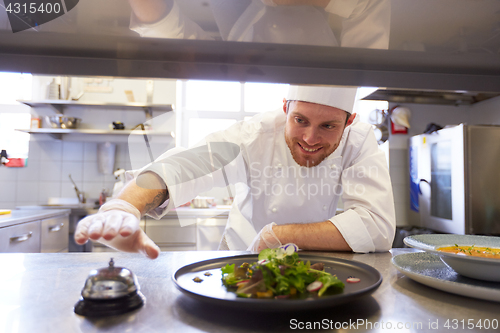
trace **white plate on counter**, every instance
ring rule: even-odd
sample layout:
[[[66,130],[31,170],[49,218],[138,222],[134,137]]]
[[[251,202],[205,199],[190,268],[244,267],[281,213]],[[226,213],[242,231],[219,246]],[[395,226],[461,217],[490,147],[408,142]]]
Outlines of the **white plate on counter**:
[[[403,242],[408,246],[438,255],[441,260],[457,272],[467,277],[489,281],[500,282],[500,259],[479,257],[472,256],[468,255],[451,253],[436,250],[441,247],[458,245],[463,246],[486,247],[500,249],[500,237],[469,235],[441,234],[426,234],[424,235],[417,235],[406,237]]]
[[[410,253],[402,254],[393,257],[391,261],[395,268],[408,277],[422,284],[447,292],[464,296],[491,301],[500,302],[500,283],[479,280],[466,277],[459,274],[442,262],[439,256],[425,252]]]

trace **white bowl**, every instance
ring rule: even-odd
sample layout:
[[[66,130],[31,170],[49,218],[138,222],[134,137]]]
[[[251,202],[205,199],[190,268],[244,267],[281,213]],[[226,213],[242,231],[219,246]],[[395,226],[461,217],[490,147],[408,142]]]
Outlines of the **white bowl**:
[[[452,246],[456,244],[460,246],[472,246],[481,247],[500,248],[500,237],[468,235],[440,234],[427,234],[425,235],[417,235],[406,237],[403,242],[410,247],[420,249],[438,255],[445,264],[461,275],[472,278],[487,281],[500,282],[500,259],[477,257],[444,252],[437,250],[439,247]]]

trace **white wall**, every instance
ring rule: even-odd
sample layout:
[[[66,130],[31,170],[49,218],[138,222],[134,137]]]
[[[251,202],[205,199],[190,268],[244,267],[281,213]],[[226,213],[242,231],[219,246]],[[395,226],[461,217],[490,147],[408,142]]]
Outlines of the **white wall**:
[[[107,137],[70,136],[61,141],[54,139],[47,135],[31,135],[30,139],[30,148],[27,167],[21,168],[0,167],[0,181],[2,189],[0,193],[0,208],[11,209],[21,205],[47,204],[49,197],[61,197],[76,198],[76,193],[67,175],[71,174],[80,190],[84,191],[87,198],[96,199],[104,188],[110,193],[116,180],[114,176],[100,173],[97,164],[97,145],[105,140],[117,140],[116,145],[115,168],[131,169],[131,165],[127,136]],[[128,129],[146,121],[145,113],[141,111],[108,110],[103,108],[90,108],[70,107],[65,114],[83,119],[80,128],[108,129],[112,121],[122,121]],[[124,90],[133,90],[137,102],[146,102],[146,80],[115,79],[110,83],[113,87],[113,92],[109,94],[97,93],[85,93],[80,101],[127,102]],[[155,89],[153,103],[158,104],[175,104],[175,80],[154,80]],[[42,117],[56,113],[50,107],[32,108],[23,105],[11,106],[0,105],[0,112],[30,112],[35,117]],[[45,99],[46,84],[53,78],[36,75],[33,79],[33,100]],[[152,144],[154,153],[171,148],[175,143],[173,139],[166,140],[158,147]],[[175,114],[171,112],[166,115],[168,122],[167,126],[169,131],[175,131]],[[82,78],[74,78],[71,85],[77,88],[82,85]],[[146,164],[148,155],[144,154],[142,158]],[[159,116],[162,112],[154,112],[153,117]],[[73,95],[79,93],[76,88]]]

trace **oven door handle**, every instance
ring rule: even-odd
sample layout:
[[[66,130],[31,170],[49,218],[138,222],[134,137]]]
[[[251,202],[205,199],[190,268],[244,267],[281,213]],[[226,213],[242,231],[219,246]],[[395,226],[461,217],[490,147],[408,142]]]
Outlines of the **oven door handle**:
[[[421,182],[424,182],[430,185],[431,185],[429,181],[425,179],[420,179],[418,183],[418,190],[420,195],[422,195],[421,189],[420,186]]]

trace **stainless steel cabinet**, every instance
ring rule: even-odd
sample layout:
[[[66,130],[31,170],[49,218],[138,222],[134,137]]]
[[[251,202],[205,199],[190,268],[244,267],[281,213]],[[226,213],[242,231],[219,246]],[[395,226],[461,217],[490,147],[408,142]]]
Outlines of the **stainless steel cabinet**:
[[[68,252],[69,230],[69,221],[67,216],[63,217],[58,217],[47,219],[41,221],[41,248],[40,252],[44,253],[53,252]]]
[[[0,253],[35,253],[40,252],[41,246],[41,229],[40,231],[41,226],[40,221],[35,221],[2,228],[0,228]]]
[[[196,250],[196,224],[194,219],[193,224],[181,228],[178,218],[164,218],[160,220],[155,220],[151,218],[146,218],[145,230],[147,235],[159,246],[162,251],[177,251]]]

